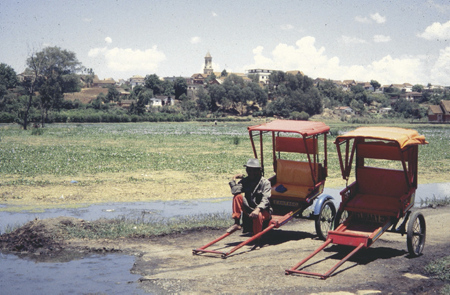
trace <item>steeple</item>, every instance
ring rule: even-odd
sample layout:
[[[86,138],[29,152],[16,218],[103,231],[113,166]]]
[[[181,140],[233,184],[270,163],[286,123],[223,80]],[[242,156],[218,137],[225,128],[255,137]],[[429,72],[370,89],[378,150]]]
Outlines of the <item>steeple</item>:
[[[205,57],[205,61],[204,74],[209,75],[213,73],[212,62],[212,58],[209,52],[210,51],[208,51]]]

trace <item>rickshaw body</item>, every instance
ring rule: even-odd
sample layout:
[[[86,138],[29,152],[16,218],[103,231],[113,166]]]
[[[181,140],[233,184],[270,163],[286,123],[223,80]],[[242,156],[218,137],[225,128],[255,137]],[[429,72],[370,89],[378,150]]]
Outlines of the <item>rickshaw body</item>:
[[[248,127],[249,134],[254,158],[259,159],[262,167],[263,175],[272,174],[268,178],[272,185],[270,201],[273,211],[271,219],[263,231],[238,245],[228,252],[206,249],[232,233],[226,233],[217,239],[199,248],[193,250],[193,254],[208,253],[221,254],[224,259],[241,247],[250,243],[274,228],[282,226],[297,216],[301,216],[304,210],[314,204],[313,215],[318,236],[322,239],[326,238],[328,231],[332,228],[336,211],[332,197],[323,193],[327,172],[327,156],[326,137],[330,127],[321,122],[300,121],[292,120],[276,120],[271,122]]]
[[[427,143],[424,137],[418,134],[416,130],[387,127],[362,127],[337,137],[335,141],[342,175],[348,184],[354,166],[355,180],[340,192],[342,199],[336,217],[334,230],[329,231],[326,242],[312,254],[291,269],[286,270],[286,274],[296,273],[319,276],[324,279],[331,275],[334,271],[360,249],[369,247],[386,231],[403,234],[407,234],[407,247],[411,256],[417,256],[421,254],[424,246],[425,238],[425,219],[419,211],[411,215],[415,199],[415,192],[417,188],[418,146]],[[330,243],[357,247],[324,275],[297,269]]]

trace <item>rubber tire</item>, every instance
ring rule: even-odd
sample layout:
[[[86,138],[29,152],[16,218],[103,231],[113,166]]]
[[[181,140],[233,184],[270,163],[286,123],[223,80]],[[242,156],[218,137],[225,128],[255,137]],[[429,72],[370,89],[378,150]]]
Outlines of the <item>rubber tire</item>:
[[[410,256],[415,257],[420,256],[424,248],[426,235],[426,226],[425,219],[421,212],[417,211],[412,214],[408,223],[407,230],[407,246]]]
[[[315,220],[315,226],[316,232],[319,238],[323,240],[326,240],[328,233],[329,230],[333,229],[334,219],[336,215],[336,209],[334,204],[332,200],[326,200],[322,205],[319,213]],[[325,232],[322,228],[322,224],[323,226],[325,222],[329,224],[329,228]],[[331,217],[329,213],[329,212],[331,212]]]
[[[349,212],[346,210],[342,211],[337,212],[335,219],[334,225],[334,229],[336,229],[340,224],[344,223],[344,222],[349,216]]]

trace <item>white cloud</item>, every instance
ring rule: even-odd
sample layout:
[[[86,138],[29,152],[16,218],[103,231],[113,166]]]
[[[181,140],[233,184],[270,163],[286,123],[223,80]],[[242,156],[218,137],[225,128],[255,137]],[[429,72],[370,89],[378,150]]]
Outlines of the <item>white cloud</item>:
[[[213,11],[212,14],[213,17],[217,17],[218,16],[216,12]]]
[[[441,49],[440,52],[439,56],[431,70],[431,76],[430,74],[431,80],[432,81],[441,85],[448,85],[448,81],[450,80],[450,47],[446,47],[445,49]]]
[[[379,24],[385,23],[386,21],[386,17],[381,16],[378,12],[373,14],[372,15],[371,13],[369,17],[357,16],[355,17],[355,21],[362,23],[370,24],[373,20],[374,21]]]
[[[112,43],[112,39],[110,37],[106,37],[105,40],[105,42],[109,44]]]
[[[418,34],[419,37],[429,40],[438,39],[446,39],[450,38],[450,21],[447,22],[443,24],[436,22],[431,25],[427,27],[423,33]]]
[[[389,54],[381,59],[373,62],[369,65],[366,68],[365,74],[366,80],[374,79],[378,81],[383,81],[383,84],[394,83],[402,83],[407,82],[415,84],[423,82],[425,78],[424,75],[424,64],[420,57],[414,56],[403,56],[399,58],[392,58]]]
[[[370,19],[366,17],[358,16],[356,16],[355,19],[355,21],[362,23],[371,23]]]
[[[279,44],[273,49],[269,56],[264,56],[264,49],[261,45],[253,49],[254,59],[254,63],[247,66],[243,69],[262,68],[281,70],[285,71],[290,70],[301,70],[308,76],[312,78],[320,77],[336,80],[354,79],[360,81],[365,81],[376,80],[382,84],[399,83],[409,82],[414,84],[419,83],[423,84],[427,79],[424,60],[422,56],[404,56],[396,58],[388,55],[378,60],[366,65],[341,65],[339,57],[336,56],[330,57],[325,54],[325,48],[316,46],[314,37],[308,36],[297,41],[295,45]],[[447,68],[450,72],[450,46],[446,54],[441,53],[442,59],[446,59],[448,67]],[[446,76],[450,79],[450,73]]]
[[[195,36],[191,38],[190,41],[191,44],[197,44],[201,42],[201,38],[197,36]]]
[[[102,47],[104,48],[94,48],[89,50],[88,55],[90,57],[97,57],[98,55],[103,53],[107,51],[107,47]]]
[[[387,42],[391,41],[391,37],[390,36],[380,35],[374,35],[373,40],[374,42],[378,43],[383,42]]]
[[[294,29],[294,26],[290,24],[284,24],[280,26],[282,30],[286,30],[286,31]]]
[[[158,68],[159,64],[167,58],[163,52],[158,50],[156,45],[149,49],[143,50],[127,48],[117,48],[117,47],[110,49],[106,48],[95,48],[90,50],[88,54],[89,57],[93,57],[104,56],[108,69],[109,70],[119,72],[125,72],[129,71],[140,72],[155,72]]]
[[[83,20],[82,18],[83,22],[88,22],[88,23],[92,21],[92,18],[83,18]]]
[[[377,23],[382,24],[380,23],[385,23],[386,21],[386,17],[381,16],[379,13],[374,13],[376,14],[370,14],[371,19],[375,21]]]
[[[367,44],[368,42],[366,40],[354,37],[347,36],[343,35],[342,37],[341,35],[341,41],[345,44]]]

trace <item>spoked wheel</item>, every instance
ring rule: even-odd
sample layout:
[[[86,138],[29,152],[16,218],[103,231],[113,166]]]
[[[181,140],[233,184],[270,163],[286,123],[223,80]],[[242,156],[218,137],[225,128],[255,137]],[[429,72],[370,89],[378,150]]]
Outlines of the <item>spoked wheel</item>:
[[[334,224],[334,229],[336,229],[340,224],[344,223],[344,222],[349,216],[349,212],[346,210],[342,211],[339,211],[337,212]]]
[[[315,225],[316,231],[317,234],[320,239],[325,240],[327,237],[328,231],[332,229],[333,224],[336,213],[336,209],[334,204],[332,200],[328,200],[323,203],[321,207],[320,212],[315,221]]]
[[[421,212],[414,212],[411,216],[407,228],[407,246],[409,254],[414,257],[420,256],[424,248],[426,233],[426,228],[425,219]]]

